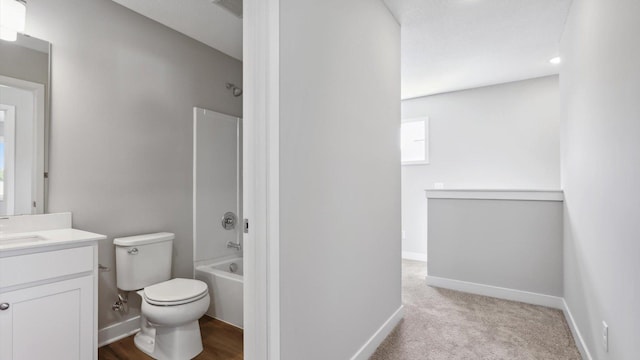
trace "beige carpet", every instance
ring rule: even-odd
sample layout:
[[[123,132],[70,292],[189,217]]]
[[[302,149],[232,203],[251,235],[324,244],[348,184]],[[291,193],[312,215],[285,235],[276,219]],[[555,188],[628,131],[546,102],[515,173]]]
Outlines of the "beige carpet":
[[[375,360],[416,359],[440,360],[469,359],[547,360],[566,359],[581,359],[562,312],[554,309],[430,287],[425,284],[426,264],[422,262],[403,260],[403,287],[404,319],[380,346],[370,359]]]

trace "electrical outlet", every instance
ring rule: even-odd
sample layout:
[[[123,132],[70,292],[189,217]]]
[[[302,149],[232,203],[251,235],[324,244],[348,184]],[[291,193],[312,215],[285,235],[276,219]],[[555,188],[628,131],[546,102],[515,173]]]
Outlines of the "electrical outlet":
[[[407,231],[403,230],[401,232],[401,239],[404,240],[406,239],[406,232]]]
[[[604,320],[602,323],[602,339],[603,345],[605,352],[608,352],[608,326],[606,322]]]

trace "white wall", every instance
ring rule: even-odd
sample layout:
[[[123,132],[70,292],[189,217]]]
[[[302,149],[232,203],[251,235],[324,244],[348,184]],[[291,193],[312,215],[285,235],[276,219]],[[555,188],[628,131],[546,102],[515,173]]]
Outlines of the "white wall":
[[[400,120],[400,97],[399,26],[381,1],[361,0],[346,1],[280,0],[280,271],[281,359],[350,359],[401,305],[399,128]]]
[[[407,100],[402,102],[402,119],[424,116],[430,117],[430,165],[402,166],[402,223],[406,236],[402,248],[403,252],[427,254],[427,202],[424,189],[434,189],[434,183],[443,183],[445,188],[496,189],[558,189],[560,184],[560,111],[558,77],[552,76]]]
[[[193,268],[192,199],[193,106],[198,106],[241,117],[242,97],[234,97],[225,87],[225,82],[242,83],[242,66],[241,62],[107,0],[76,1],[72,0],[30,0],[27,13],[27,33],[52,42],[52,121],[51,127],[49,212],[73,211],[74,227],[104,234],[109,238],[99,244],[99,261],[113,270],[99,275],[99,328],[135,315],[136,308],[127,315],[113,312],[110,307],[116,299],[115,260],[112,242],[114,237],[162,231],[175,232],[173,272],[175,276],[191,277]]]
[[[565,298],[593,358],[601,360],[637,360],[640,353],[640,226],[639,218],[640,212],[640,100],[640,43],[637,39],[640,29],[640,2],[635,0],[602,1],[574,0],[561,46],[563,61],[560,77],[564,120],[562,134],[562,184],[565,194],[565,243],[564,250]],[[601,334],[602,320],[609,324],[609,353],[604,352]]]

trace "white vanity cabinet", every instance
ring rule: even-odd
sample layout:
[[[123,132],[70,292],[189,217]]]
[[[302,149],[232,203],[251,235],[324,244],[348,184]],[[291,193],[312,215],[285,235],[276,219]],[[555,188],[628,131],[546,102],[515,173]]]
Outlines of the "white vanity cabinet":
[[[104,236],[71,229],[40,232],[44,241],[11,248],[2,248],[2,240],[0,236],[0,360],[82,360],[97,359],[97,241]],[[73,241],[61,240],[66,237]],[[56,236],[60,239],[57,243]]]
[[[53,359],[94,359],[93,332],[94,325],[93,312],[93,276],[83,276],[83,277],[55,282],[14,291],[0,295],[2,303],[8,305],[7,309],[0,311],[0,358],[4,360]]]

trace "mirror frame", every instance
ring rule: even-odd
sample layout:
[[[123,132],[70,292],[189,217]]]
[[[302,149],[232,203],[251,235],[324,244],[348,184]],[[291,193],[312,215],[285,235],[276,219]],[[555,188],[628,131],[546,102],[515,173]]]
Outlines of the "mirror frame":
[[[44,87],[44,93],[42,97],[44,103],[41,109],[39,105],[37,111],[43,112],[42,123],[36,125],[41,131],[36,133],[37,152],[35,158],[36,163],[33,166],[35,183],[32,190],[32,202],[36,201],[36,206],[31,208],[31,213],[20,213],[1,215],[0,216],[8,216],[42,214],[48,212],[49,200],[49,180],[48,182],[50,151],[51,115],[52,89],[52,46],[51,42],[18,32],[18,40],[16,45],[39,51],[24,44],[35,40],[42,43],[43,47],[46,45],[47,49],[47,69],[46,84],[39,84],[44,86],[38,87],[31,86],[31,84],[38,83],[27,79],[10,76],[13,74],[0,74],[0,77],[8,78],[7,83],[13,82],[15,87],[36,93],[40,92]],[[10,41],[5,43],[13,44]],[[19,44],[22,40],[23,44]]]

